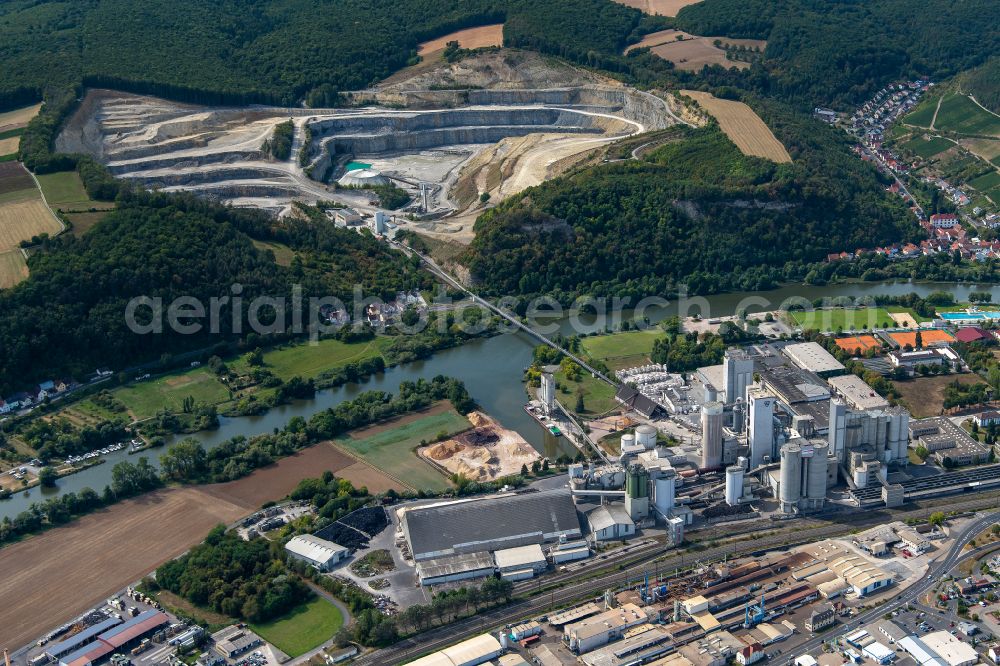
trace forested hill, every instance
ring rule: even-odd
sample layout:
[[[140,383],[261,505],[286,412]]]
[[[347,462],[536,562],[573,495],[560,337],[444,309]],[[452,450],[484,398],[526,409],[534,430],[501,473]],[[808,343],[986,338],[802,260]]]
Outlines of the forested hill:
[[[888,83],[906,77],[925,76],[937,81],[976,66],[1000,50],[1000,33],[997,16],[1000,9],[996,0],[707,0],[682,8],[677,18],[678,27],[696,34],[767,39],[764,66],[768,76],[747,73],[746,80],[759,93],[795,101],[805,108],[815,104],[849,107]]]
[[[962,75],[960,79],[960,85],[963,91],[975,97],[978,102],[995,113],[1000,113],[1000,56],[992,58],[983,65]]]
[[[550,293],[565,301],[579,295],[666,295],[683,282],[694,293],[770,287],[782,279],[803,278],[810,268],[805,264],[824,259],[827,253],[919,236],[919,229],[897,198],[887,197],[874,169],[848,152],[843,133],[769,103],[757,101],[753,105],[793,156],[793,164],[779,164],[743,155],[715,126],[685,132],[684,138],[659,148],[644,160],[607,164],[537,186],[485,213],[476,223],[477,236],[462,259],[488,294]]]
[[[123,189],[116,210],[79,239],[68,234],[47,242],[29,259],[30,277],[18,286],[0,292],[0,396],[37,381],[62,376],[85,378],[104,365],[116,369],[158,360],[162,354],[194,350],[254,335],[246,320],[251,300],[260,295],[290,298],[293,284],[302,284],[304,303],[311,295],[339,297],[350,309],[354,284],[361,284],[365,297],[396,293],[396,289],[429,288],[431,283],[413,262],[368,235],[302,221],[286,220],[278,228],[264,213],[228,209],[189,196],[146,193]],[[201,333],[180,336],[165,325],[163,334],[136,335],[125,325],[126,304],[135,296],[162,298],[164,310],[177,296],[195,297],[209,310],[209,298],[232,296],[235,283],[243,300],[242,335],[234,333],[232,306],[223,306],[219,334],[211,334],[206,323]],[[244,231],[269,240],[277,240],[313,253],[307,261],[293,261],[289,268],[276,264],[271,253],[258,250]],[[142,307],[138,320],[146,321],[150,309]],[[285,313],[287,321],[292,317],[290,304]],[[261,319],[270,322],[266,308]]]
[[[505,38],[509,43],[577,58],[589,53],[618,53],[641,18],[639,12],[605,0],[201,0],[5,0],[0,3],[0,61],[4,66],[0,84],[0,109],[38,99],[46,85],[72,86],[82,82],[203,103],[267,102],[290,105],[307,96],[314,106],[330,103],[332,90],[363,88],[405,66],[416,54],[417,43],[464,27],[506,21]]]

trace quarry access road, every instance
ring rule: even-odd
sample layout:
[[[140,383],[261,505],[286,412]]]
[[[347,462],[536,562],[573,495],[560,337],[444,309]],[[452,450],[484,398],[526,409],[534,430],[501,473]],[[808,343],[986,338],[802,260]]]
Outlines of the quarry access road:
[[[624,570],[540,593],[535,596],[503,607],[481,612],[469,618],[425,632],[384,649],[371,652],[356,659],[354,663],[367,665],[404,664],[430,652],[438,650],[494,628],[518,622],[549,611],[559,606],[571,604],[601,593],[608,588],[615,589],[643,575],[647,571],[636,568],[647,563],[639,561],[634,564],[615,563],[614,567],[627,566]],[[693,552],[672,551],[673,556],[693,558],[701,565],[763,551],[775,550],[841,536],[863,528],[886,523],[883,511],[870,511],[842,524],[833,524],[802,530],[798,521],[790,521],[791,534],[772,535],[745,543],[741,549],[728,544]],[[948,557],[935,567],[933,577],[939,577],[941,566],[945,572],[961,560],[956,556],[973,536],[1000,517],[1000,513],[990,513],[968,526],[957,540]],[[950,505],[950,510],[959,512],[997,509],[998,495],[992,495]],[[910,511],[892,511],[892,519],[926,518],[936,507],[922,506]],[[595,572],[585,569],[576,573],[576,577],[593,576]],[[886,613],[885,607],[881,607],[872,617]],[[652,560],[660,550],[656,548],[647,559]],[[546,587],[557,579],[541,580]],[[908,592],[897,598],[909,597]]]

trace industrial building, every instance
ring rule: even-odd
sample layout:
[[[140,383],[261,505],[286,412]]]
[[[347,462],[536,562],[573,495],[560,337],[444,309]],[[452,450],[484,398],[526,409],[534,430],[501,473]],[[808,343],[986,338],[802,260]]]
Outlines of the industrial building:
[[[496,638],[489,634],[482,634],[447,648],[407,663],[411,666],[476,666],[489,661],[503,654],[504,648]]]
[[[290,540],[284,548],[292,558],[304,562],[322,572],[327,572],[331,570],[338,564],[348,558],[350,554],[349,550],[333,542],[310,535],[299,535]]]
[[[562,538],[573,540],[581,538],[582,534],[576,508],[568,491],[560,489],[539,492],[519,493],[418,506],[406,510],[401,521],[403,532],[415,562],[464,553],[491,551],[523,545],[557,542]]]
[[[603,541],[628,538],[636,533],[636,526],[623,505],[600,505],[589,512],[587,516],[592,538],[596,541]]]
[[[530,578],[546,569],[549,564],[539,544],[532,544],[513,548],[498,550],[493,554],[497,570],[502,579],[514,581]]]
[[[937,631],[926,634],[921,638],[924,644],[949,666],[971,666],[979,662],[979,654],[972,646],[962,641],[947,631]]]
[[[88,638],[93,638],[93,640],[74,650],[59,657],[59,666],[89,666],[103,663],[109,660],[114,653],[125,651],[137,644],[143,639],[169,623],[169,618],[160,611],[150,610],[139,614],[133,618],[95,635],[91,634]],[[65,641],[56,647],[61,651],[65,648]]]
[[[856,410],[880,410],[889,408],[889,402],[879,394],[861,378],[853,374],[849,374],[829,378],[828,382],[834,389],[837,395],[844,399],[846,403]]]
[[[749,450],[749,469],[755,469],[774,457],[775,435],[775,425],[774,410],[777,398],[772,394],[762,389],[750,387],[747,391],[747,434]]]
[[[782,352],[792,360],[801,369],[814,373],[820,377],[826,378],[844,373],[847,369],[831,354],[819,344],[814,341],[787,345],[782,348]]]
[[[722,366],[723,372],[725,396],[725,404],[734,404],[739,400],[744,400],[746,389],[753,383],[754,361],[743,349],[730,349],[725,352]]]
[[[564,625],[564,639],[571,650],[578,654],[583,654],[622,637],[625,631],[632,627],[646,623],[649,619],[646,613],[638,606],[631,603]]]
[[[789,514],[799,511],[811,511],[823,509],[825,503],[830,465],[826,445],[823,441],[809,442],[798,436],[793,430],[793,435],[781,449],[780,460],[780,469],[776,491],[781,512]],[[773,483],[775,475],[769,476]]]
[[[975,440],[962,428],[946,417],[931,417],[912,422],[909,426],[910,436],[914,443],[914,447],[922,446],[928,450],[939,463],[944,464],[947,458],[953,466],[961,466],[986,463],[989,459],[991,448]]]
[[[482,552],[464,553],[421,560],[416,563],[416,572],[419,583],[426,586],[469,579],[482,578],[493,575],[496,568],[493,556],[488,551]]]

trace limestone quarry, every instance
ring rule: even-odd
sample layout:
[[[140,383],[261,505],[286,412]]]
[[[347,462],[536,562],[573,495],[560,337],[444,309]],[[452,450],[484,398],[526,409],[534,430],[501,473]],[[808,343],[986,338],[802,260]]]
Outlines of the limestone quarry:
[[[468,417],[474,428],[447,440],[418,449],[420,455],[451,473],[460,474],[473,481],[490,481],[506,476],[519,474],[524,464],[531,468],[533,462],[541,458],[540,454],[516,432],[504,428],[496,421],[482,412],[471,412]]]
[[[190,191],[237,206],[259,207],[280,213],[288,211],[292,201],[336,200],[369,215],[380,208],[377,195],[370,190],[337,186],[347,170],[363,164],[411,196],[397,223],[457,240],[471,239],[471,224],[482,209],[567,170],[599,148],[619,138],[680,123],[664,99],[529,52],[502,50],[471,56],[456,63],[424,62],[398,73],[372,90],[347,93],[347,108],[203,107],[107,90],[91,90],[56,140],[58,151],[88,153],[105,163],[114,175],[165,191]],[[278,124],[292,119],[294,128],[291,156],[285,160],[273,159],[261,148]]]

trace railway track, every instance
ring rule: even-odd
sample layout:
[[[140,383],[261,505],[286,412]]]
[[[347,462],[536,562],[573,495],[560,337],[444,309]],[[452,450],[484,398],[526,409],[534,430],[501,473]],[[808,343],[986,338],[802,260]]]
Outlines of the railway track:
[[[859,516],[845,517],[845,522],[802,528],[802,521],[797,521],[779,533],[741,544],[724,544],[693,552],[675,551],[664,553],[659,544],[626,560],[619,560],[607,568],[574,572],[576,578],[587,576],[586,580],[574,583],[570,582],[557,589],[549,589],[545,592],[414,636],[389,647],[360,656],[354,663],[365,665],[402,664],[498,626],[510,624],[601,593],[608,588],[615,589],[643,575],[642,567],[662,558],[668,566],[674,557],[691,563],[694,559],[703,564],[718,560],[746,555],[754,552],[779,549],[845,535],[854,531],[887,522],[884,512],[872,512]],[[999,505],[996,494],[947,505],[950,511],[961,512],[994,509]],[[947,502],[943,500],[925,504],[914,510],[892,512],[891,520],[904,520],[910,518],[924,518]],[[547,589],[569,578],[551,578],[543,583]],[[610,567],[620,571],[609,571]]]

